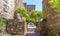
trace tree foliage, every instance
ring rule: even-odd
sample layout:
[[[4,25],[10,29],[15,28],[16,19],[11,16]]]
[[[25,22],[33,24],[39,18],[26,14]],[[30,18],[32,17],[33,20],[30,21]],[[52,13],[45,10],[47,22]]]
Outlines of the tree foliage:
[[[23,7],[17,7],[16,9],[16,13],[18,13],[22,14],[27,12],[27,10]]]
[[[27,19],[28,17],[29,19],[29,15],[27,14],[27,10],[25,8],[21,7],[17,7],[16,12],[17,13],[19,13],[22,19],[22,21],[26,21]]]
[[[37,20],[42,18],[42,12],[41,11],[37,11],[33,10],[28,14],[26,9],[22,7],[18,7],[16,10],[17,13],[20,13],[20,15],[23,21],[37,21]]]
[[[34,22],[41,19],[42,17],[42,13],[43,12],[39,11],[32,10],[30,13],[30,15],[31,21],[35,21]]]
[[[58,12],[60,12],[60,0],[50,0],[49,3],[50,3],[52,8],[53,8]]]

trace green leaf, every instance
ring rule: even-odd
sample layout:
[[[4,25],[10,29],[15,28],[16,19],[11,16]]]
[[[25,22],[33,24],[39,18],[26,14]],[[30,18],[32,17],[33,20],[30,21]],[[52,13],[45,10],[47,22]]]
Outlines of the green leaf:
[[[49,3],[50,3],[52,8],[53,8],[58,12],[60,12],[60,0],[50,0]]]

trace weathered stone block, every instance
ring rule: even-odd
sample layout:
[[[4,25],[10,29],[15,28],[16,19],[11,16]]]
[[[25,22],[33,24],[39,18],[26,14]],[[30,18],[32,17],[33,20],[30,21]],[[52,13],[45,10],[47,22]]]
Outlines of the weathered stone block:
[[[15,20],[9,20],[7,24],[6,25],[6,32],[9,34],[14,34],[23,35],[24,33],[24,22],[19,22]]]

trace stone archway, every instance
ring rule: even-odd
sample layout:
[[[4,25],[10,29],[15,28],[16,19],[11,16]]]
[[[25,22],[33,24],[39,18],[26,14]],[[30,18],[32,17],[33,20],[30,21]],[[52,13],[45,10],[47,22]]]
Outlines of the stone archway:
[[[43,18],[47,20],[47,24],[46,25],[47,29],[47,33],[48,35],[46,36],[58,36],[57,23],[57,18],[56,13],[53,8],[51,8],[49,3],[47,2],[50,0],[43,0],[42,3],[43,9],[43,13],[42,11],[43,15]],[[38,27],[40,25],[37,25],[37,29]],[[39,30],[40,32],[40,29]]]
[[[48,33],[47,31],[48,35],[49,36],[58,36],[57,26],[56,22],[57,23],[56,11],[55,13],[54,9],[52,9],[48,3],[49,0],[43,0],[43,4],[42,2],[43,6],[43,18],[46,19],[47,19],[47,25],[48,31],[47,29]],[[18,5],[20,5],[19,3]],[[37,24],[37,26],[38,26],[38,25]]]

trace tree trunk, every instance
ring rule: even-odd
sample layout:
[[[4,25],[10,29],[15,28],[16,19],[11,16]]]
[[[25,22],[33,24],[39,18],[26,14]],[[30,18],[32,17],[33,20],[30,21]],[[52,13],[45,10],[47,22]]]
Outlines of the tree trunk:
[[[47,25],[46,23],[47,31],[47,35],[50,36],[58,36],[57,23],[57,18],[56,13],[52,7],[51,9],[49,2],[48,4],[49,0],[43,0],[42,4],[43,8],[43,18],[47,20]]]

